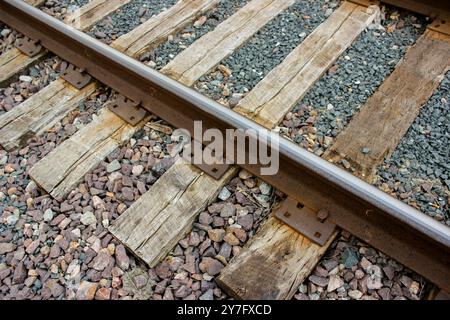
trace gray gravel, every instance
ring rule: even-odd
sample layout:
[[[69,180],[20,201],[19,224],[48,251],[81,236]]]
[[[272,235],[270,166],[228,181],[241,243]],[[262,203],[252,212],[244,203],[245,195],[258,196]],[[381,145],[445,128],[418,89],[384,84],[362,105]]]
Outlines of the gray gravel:
[[[114,152],[97,168],[85,176],[84,181],[61,202],[52,199],[41,191],[30,179],[28,172],[33,165],[75,132],[83,125],[91,121],[93,115],[111,96],[111,92],[100,89],[54,127],[42,135],[29,139],[27,147],[11,153],[0,149],[0,299],[96,299],[101,300],[138,297],[142,299],[148,296],[148,292],[135,292],[140,286],[131,285],[129,281],[139,271],[133,258],[128,257],[124,247],[115,242],[106,229],[110,223],[153,184],[156,180],[173,162],[167,152],[173,145],[170,137],[171,128],[159,122],[160,127],[170,131],[165,133],[146,127],[140,131],[125,145]]]
[[[122,7],[114,13],[104,19],[95,26],[89,31],[89,34],[105,43],[109,44],[122,35],[125,34],[134,29],[154,15],[155,15],[175,4],[177,0],[134,0]]]
[[[139,59],[143,62],[149,62],[158,70],[162,68],[178,54],[189,46],[196,40],[205,34],[211,31],[219,24],[225,20],[246,4],[249,0],[229,0],[227,1],[221,1],[216,8],[207,12],[204,16],[200,17],[197,21],[185,28],[177,34],[170,37],[168,41],[153,50],[143,54]]]
[[[308,0],[304,1],[298,1],[271,21],[254,36],[242,47],[220,63],[233,73],[230,77],[226,76],[221,72],[216,70],[201,78],[194,86],[202,93],[217,100],[230,98],[233,94],[238,97],[252,89],[269,71],[282,62],[285,57],[314,30],[314,28],[326,19],[338,5],[339,1],[322,0],[318,1]]]
[[[293,298],[299,300],[317,300],[321,299],[332,300],[418,300],[424,298],[427,290],[426,283],[424,279],[378,251],[345,232],[333,243],[313,272],[303,284],[299,286],[299,290]]]
[[[338,59],[334,65],[313,87],[287,116],[281,125],[281,132],[297,143],[320,156],[331,144],[334,138],[338,135],[359,109],[392,71],[409,46],[424,32],[425,20],[403,11],[399,12],[391,8],[385,8],[382,24],[386,31],[375,29],[364,31],[350,48]]]
[[[409,204],[414,206],[438,220],[450,226],[450,73],[447,73],[439,88],[421,110],[419,115],[390,158],[385,160],[384,164],[379,168],[377,186],[383,190],[394,195]]]

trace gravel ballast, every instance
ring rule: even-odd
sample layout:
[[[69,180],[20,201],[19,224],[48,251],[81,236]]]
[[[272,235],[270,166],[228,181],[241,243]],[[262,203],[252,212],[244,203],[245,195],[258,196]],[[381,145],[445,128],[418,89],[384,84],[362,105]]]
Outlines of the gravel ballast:
[[[42,11],[54,17],[59,19],[63,19],[67,14],[72,12],[89,2],[89,0],[49,0],[39,7]],[[16,31],[11,29],[7,26],[0,22],[0,54],[12,48],[17,38],[22,36]]]
[[[329,70],[308,92],[304,98],[287,115],[285,119],[280,125],[280,132],[301,146],[320,156],[332,144],[334,139],[343,129],[354,115],[394,69],[407,50],[423,32],[426,24],[424,18],[418,18],[413,14],[397,11],[391,8],[383,7],[381,20],[381,24],[373,24],[359,36],[352,46],[343,54]]]
[[[61,70],[61,59],[51,56],[29,68],[15,81],[11,83],[5,88],[0,88],[0,114],[7,112],[27,99],[54,80],[58,78]],[[95,34],[98,28],[108,28],[110,36],[102,39],[109,43],[111,42],[111,37],[115,38],[130,31],[153,15],[158,13],[162,10],[171,6],[176,1],[155,1],[151,3],[147,1],[138,1],[134,0],[105,19],[93,28],[91,32]],[[85,0],[79,1],[47,1],[41,8],[43,11],[62,19],[67,12],[72,12],[89,1]],[[117,28],[112,28],[108,25],[112,23],[117,24]],[[138,17],[138,13],[146,11]],[[15,42],[15,35],[14,38],[11,43]]]
[[[390,158],[385,160],[384,164],[380,166],[377,175],[378,180],[375,184],[384,191],[389,193],[433,217],[437,220],[450,226],[450,101],[450,73],[447,73],[436,92],[422,108],[419,115]]]
[[[11,49],[17,37],[18,33],[14,30],[10,29],[9,26],[0,23],[0,54],[2,54],[8,50]]]
[[[26,70],[14,81],[4,88],[0,88],[0,115],[12,109],[32,96],[50,83],[58,78],[60,73],[62,60],[60,58],[50,55],[50,56],[30,67]]]
[[[114,241],[106,229],[112,221],[151,186],[175,160],[168,155],[174,146],[169,135],[173,129],[157,121],[158,128],[166,132],[156,131],[147,126],[135,134],[129,142],[108,156],[100,166],[85,176],[82,183],[60,202],[43,193],[29,177],[28,172],[32,166],[74,133],[83,125],[91,121],[92,117],[112,94],[100,90],[83,103],[60,123],[43,135],[29,139],[28,146],[18,151],[8,153],[0,149],[0,247],[0,299],[118,299],[133,296],[133,286],[127,287],[125,272],[135,268],[134,260],[128,257],[124,247]],[[143,293],[138,297],[145,298]]]
[[[286,56],[299,44],[322,22],[329,16],[338,5],[340,1],[330,1],[326,0],[314,1],[298,1],[272,20],[239,49],[221,63],[221,68],[229,71],[231,77],[216,69],[198,80],[195,87],[198,91],[226,105],[231,98],[238,99],[253,88],[271,70],[283,61]]]

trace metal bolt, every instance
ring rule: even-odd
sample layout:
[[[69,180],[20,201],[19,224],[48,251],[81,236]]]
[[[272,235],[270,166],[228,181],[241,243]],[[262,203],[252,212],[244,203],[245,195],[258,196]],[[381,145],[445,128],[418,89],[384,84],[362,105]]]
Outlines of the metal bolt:
[[[322,209],[318,211],[317,215],[317,219],[321,222],[323,223],[327,218],[328,218],[329,214],[328,210],[324,209]]]

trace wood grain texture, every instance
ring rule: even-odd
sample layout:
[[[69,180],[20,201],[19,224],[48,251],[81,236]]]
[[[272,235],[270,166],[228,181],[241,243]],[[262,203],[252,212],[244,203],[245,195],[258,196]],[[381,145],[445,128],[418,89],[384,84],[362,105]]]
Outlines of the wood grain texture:
[[[57,148],[34,166],[30,173],[31,178],[46,191],[56,198],[62,198],[75,187],[83,179],[84,175],[97,166],[116,148],[131,138],[132,135],[144,125],[145,121],[133,127],[130,126],[107,108],[103,108],[101,115],[97,121],[85,127]],[[145,24],[151,32],[146,34],[142,28],[135,29],[129,33],[117,39],[112,45],[121,50],[128,50],[128,55],[135,56],[138,53],[124,44],[139,43],[143,46],[148,46],[166,39],[170,24],[173,32],[184,27],[190,20],[204,12],[205,6],[214,4],[215,0],[204,1],[200,2],[190,0],[181,11],[179,5],[149,19]],[[166,19],[182,11],[184,15],[182,24],[179,19]],[[93,153],[86,154],[85,151],[93,147],[91,137],[96,137],[95,142],[96,146]],[[50,173],[47,169],[48,165],[55,161],[59,163],[54,167]],[[155,27],[156,22],[164,24],[164,28]],[[182,0],[181,4],[186,4],[186,0]],[[194,10],[187,10],[191,5]],[[74,95],[80,95],[77,91]],[[104,121],[103,125],[99,121]]]
[[[309,275],[336,236],[336,233],[331,237],[326,245],[322,246],[313,243],[308,239],[272,216],[262,225],[257,233],[246,245],[239,255],[231,260],[229,264],[223,269],[216,281],[226,292],[235,298],[247,300],[282,300],[291,299],[300,285]]]
[[[275,127],[284,116],[308,91],[332,65],[336,60],[353,42],[357,37],[373,20],[379,12],[378,7],[372,6],[368,8],[350,3],[345,1],[330,17],[315,30],[276,68],[271,71],[238,105],[234,110],[267,127]]]
[[[232,53],[272,19],[296,1],[292,0],[279,1],[269,0],[253,0],[246,5],[212,31],[208,33],[199,39],[187,49],[182,52],[165,67],[166,73],[172,78],[190,86],[203,75]]]
[[[325,158],[336,163],[345,158],[355,170],[354,174],[372,182],[377,167],[383,162],[385,158],[390,156],[419,113],[421,107],[426,103],[440,83],[446,73],[450,68],[450,37],[433,31],[427,30],[408,51],[391,74],[354,117],[348,125],[338,136],[335,142],[325,154]],[[367,154],[362,153],[363,148],[367,148],[371,151]]]
[[[64,20],[65,23],[71,25],[79,30],[85,31],[87,30],[102,19],[125,4],[132,0],[93,0],[66,17]],[[0,86],[5,86],[16,79],[16,76],[22,72],[27,68],[41,59],[46,56],[47,52],[48,51],[44,50],[34,57],[30,57],[20,52],[17,48],[12,48],[0,56]],[[39,5],[44,1],[35,1],[35,6]]]
[[[76,133],[69,139],[65,141],[40,161],[30,170],[29,174],[39,186],[45,190],[50,191],[50,195],[56,199],[60,200],[78,184],[83,179],[84,174],[92,170],[98,166],[99,162],[121,145],[122,142],[130,139],[140,126],[132,126],[127,124],[117,116],[111,112],[104,112],[108,109],[102,109],[98,117],[94,117],[93,121]],[[141,126],[149,119],[148,117],[141,122]]]
[[[193,221],[207,205],[216,198],[221,186],[228,182],[237,172],[236,168],[230,170],[219,180],[212,179],[200,170],[193,167],[183,159],[179,159],[152,187],[149,191],[140,198],[124,213],[116,220],[109,230],[112,234],[138,257],[147,263],[150,267],[154,267],[177,243],[182,236],[191,230]]]
[[[139,26],[131,32],[117,39],[111,46],[131,56],[138,56],[153,47],[155,47],[167,38],[171,34],[175,33],[204,13],[217,5],[221,0],[180,0],[175,5]],[[147,41],[144,39],[155,39],[152,41]]]

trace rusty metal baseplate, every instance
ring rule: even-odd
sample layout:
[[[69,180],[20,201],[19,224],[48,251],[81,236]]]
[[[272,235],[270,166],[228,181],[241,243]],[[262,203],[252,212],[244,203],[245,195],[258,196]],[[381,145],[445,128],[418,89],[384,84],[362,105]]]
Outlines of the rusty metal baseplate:
[[[226,172],[229,169],[230,165],[226,163],[223,157],[216,157],[212,160],[212,164],[202,163],[198,163],[195,161],[195,154],[201,150],[201,157],[206,153],[214,155],[214,151],[207,146],[205,146],[200,143],[193,140],[191,144],[191,153],[190,155],[191,159],[191,163],[197,167],[204,172],[217,180],[219,180]],[[201,146],[200,148],[196,148],[195,145]]]
[[[34,40],[27,37],[23,37],[23,38],[17,40],[16,44],[16,48],[20,51],[26,55],[30,57],[34,57],[40,53],[43,47],[40,45],[38,40]]]
[[[372,5],[378,5],[380,4],[380,0],[347,0],[347,1],[360,5],[368,7]]]
[[[80,90],[90,83],[92,79],[92,78],[89,74],[85,73],[83,69],[79,69],[74,66],[75,65],[69,64],[66,69],[62,72],[61,77],[75,87]]]
[[[449,17],[445,16],[440,16],[436,18],[435,18],[431,24],[426,27],[430,30],[432,30],[441,33],[445,35],[450,36],[450,15]]]
[[[108,107],[111,111],[127,122],[132,125],[136,125],[145,118],[147,113],[146,109],[142,108],[139,103],[137,103],[122,95],[118,94],[115,99]]]
[[[314,242],[320,245],[325,245],[328,240],[334,232],[336,225],[328,221],[328,212],[324,210],[315,211],[305,207],[295,200],[291,198],[287,198],[275,212],[275,216],[282,221]]]

